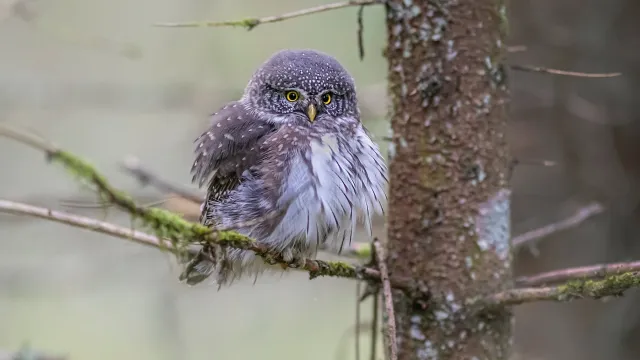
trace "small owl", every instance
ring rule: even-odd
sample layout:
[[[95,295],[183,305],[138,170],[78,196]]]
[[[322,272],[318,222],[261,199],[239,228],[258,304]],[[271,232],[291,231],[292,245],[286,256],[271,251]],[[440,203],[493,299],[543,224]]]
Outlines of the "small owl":
[[[284,50],[274,54],[254,73],[240,100],[229,103],[212,116],[210,128],[196,140],[196,157],[192,167],[193,181],[199,185],[208,184],[207,197],[201,208],[200,223],[217,229],[232,230],[247,236],[294,263],[315,257],[320,246],[341,250],[344,244],[352,242],[358,221],[362,222],[371,237],[373,213],[382,214],[386,196],[385,190],[387,182],[386,166],[377,146],[361,123],[354,80],[335,58],[314,50]],[[256,276],[267,269],[283,270],[265,263],[252,252],[237,249],[204,247],[198,255],[190,259],[181,277],[192,285],[213,274],[218,285],[228,284],[244,275]]]

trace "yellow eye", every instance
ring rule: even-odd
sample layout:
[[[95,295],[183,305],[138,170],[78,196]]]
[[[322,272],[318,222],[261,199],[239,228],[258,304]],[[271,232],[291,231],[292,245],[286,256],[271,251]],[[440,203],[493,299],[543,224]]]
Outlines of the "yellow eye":
[[[321,100],[322,98],[323,103],[326,105],[330,104],[332,100],[332,97],[330,93],[325,93],[324,95],[323,93]]]
[[[299,98],[299,93],[296,91],[287,91],[285,94],[286,99],[291,102],[294,102],[298,100]]]

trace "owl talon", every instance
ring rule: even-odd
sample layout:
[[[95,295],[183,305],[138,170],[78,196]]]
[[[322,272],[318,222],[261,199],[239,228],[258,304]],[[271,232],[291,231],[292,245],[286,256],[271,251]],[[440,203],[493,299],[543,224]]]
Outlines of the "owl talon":
[[[306,263],[306,257],[296,257],[289,263],[291,264],[290,267],[295,268],[303,268]]]
[[[187,259],[182,272],[179,277],[179,280],[185,282],[189,285],[195,285],[205,280],[213,273],[215,265],[217,262],[214,248],[207,246],[201,249],[197,254]]]

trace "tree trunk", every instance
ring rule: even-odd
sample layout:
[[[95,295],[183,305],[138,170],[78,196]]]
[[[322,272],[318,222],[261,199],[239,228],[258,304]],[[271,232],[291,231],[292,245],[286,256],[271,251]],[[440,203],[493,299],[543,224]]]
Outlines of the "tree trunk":
[[[465,299],[509,288],[512,281],[510,243],[510,192],[508,188],[510,158],[505,137],[507,117],[508,93],[503,65],[507,24],[505,4],[500,0],[390,0],[387,4],[389,91],[392,100],[391,113],[393,141],[389,148],[390,170],[388,263],[390,271],[394,276],[418,279],[433,293],[433,300],[422,305],[398,292],[393,293],[400,359],[506,359],[510,356],[512,317],[507,310],[484,316],[472,314],[465,304]]]

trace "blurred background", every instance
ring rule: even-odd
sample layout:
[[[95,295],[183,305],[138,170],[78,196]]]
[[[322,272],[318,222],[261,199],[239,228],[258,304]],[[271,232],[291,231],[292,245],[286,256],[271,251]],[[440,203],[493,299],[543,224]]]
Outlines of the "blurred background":
[[[386,150],[386,62],[382,55],[386,39],[383,8],[369,7],[364,10],[364,62],[358,58],[356,7],[260,26],[250,32],[231,28],[174,29],[153,27],[152,23],[197,20],[225,20],[277,14],[323,3],[329,0],[190,0],[111,0],[0,0],[0,120],[27,127],[93,162],[117,186],[130,192],[141,203],[162,199],[162,194],[140,184],[119,167],[125,156],[136,155],[145,167],[173,183],[189,188],[193,141],[208,125],[207,115],[229,100],[237,98],[255,69],[273,52],[283,48],[315,48],[335,55],[356,78],[365,123]],[[354,359],[355,282],[321,278],[309,283],[304,273],[260,278],[254,286],[250,280],[220,291],[210,284],[188,287],[177,280],[179,270],[166,254],[118,239],[41,220],[0,214],[0,352],[16,350],[26,344],[51,354],[67,354],[72,360],[131,359],[175,360],[226,359]],[[511,45],[525,45],[528,50],[509,54],[509,62],[588,72],[623,72],[623,76],[610,79],[590,79],[512,72],[510,79],[513,97],[509,137],[515,156],[526,163],[515,168],[512,221],[514,235],[566,217],[594,199],[606,205],[607,211],[578,227],[544,239],[534,252],[524,249],[517,257],[517,275],[600,262],[639,259],[640,111],[636,110],[640,83],[640,25],[636,25],[640,4],[632,0],[576,0],[548,1],[519,0],[511,2]],[[516,351],[522,359],[640,359],[640,312],[638,291],[631,291],[623,298],[606,302],[583,301],[570,304],[532,304],[516,309]],[[99,200],[57,167],[47,165],[39,152],[3,139],[0,143],[0,198],[71,211],[130,226],[129,218],[113,209],[69,208],[65,203],[94,203]],[[361,321],[366,325],[371,320],[370,301],[363,304]],[[559,165],[550,168],[526,162],[531,159],[557,161]],[[370,334],[363,329],[360,343],[366,357]],[[384,235],[384,219],[378,219],[374,233]]]

